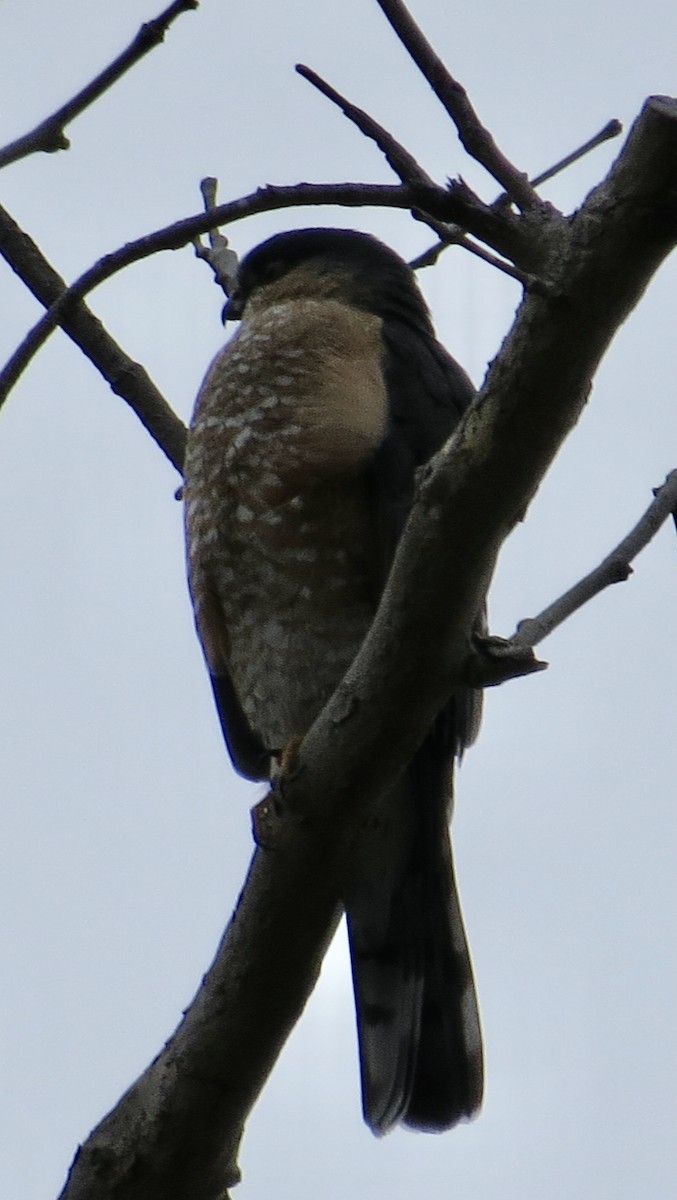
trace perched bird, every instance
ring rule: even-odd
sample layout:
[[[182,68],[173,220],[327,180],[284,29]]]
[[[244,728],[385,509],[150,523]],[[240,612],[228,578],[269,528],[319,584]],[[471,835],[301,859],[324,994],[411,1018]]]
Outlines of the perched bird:
[[[316,228],[283,233],[254,248],[242,261],[224,316],[242,323],[212,365],[199,392],[187,446],[184,487],[189,578],[195,616],[228,749],[237,770],[249,779],[269,778],[272,758],[307,731],[349,667],[373,619],[413,497],[416,471],[447,439],[475,392],[466,374],[435,338],[431,318],[411,269],[398,255],[369,235],[348,230]],[[477,693],[465,689],[453,695],[394,789],[381,798],[357,832],[343,886],[353,973],[365,1121],[377,1135],[398,1124],[437,1132],[473,1115],[481,1103],[483,1080],[481,1033],[472,970],[454,878],[449,832],[454,760],[475,736],[480,713]]]

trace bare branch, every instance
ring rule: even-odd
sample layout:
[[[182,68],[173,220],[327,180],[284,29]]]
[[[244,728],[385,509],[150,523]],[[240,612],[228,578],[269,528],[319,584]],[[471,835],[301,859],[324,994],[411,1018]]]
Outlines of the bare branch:
[[[402,189],[398,187],[378,187],[373,189],[371,185],[339,185],[335,188],[307,184],[292,188],[262,188],[244,198],[177,222],[136,240],[103,257],[53,300],[49,309],[30,331],[0,373],[0,406],[32,359],[56,327],[64,325],[72,306],[104,281],[133,263],[161,251],[178,249],[194,241],[200,235],[217,226],[267,210],[303,203],[303,193],[307,196],[306,203],[320,203],[319,198],[334,194],[334,202],[340,203],[336,193],[343,195],[344,202],[359,206],[369,202],[366,197],[377,192],[377,203],[390,203],[398,207],[406,207],[402,202]]]
[[[388,163],[404,184],[435,186],[434,182],[417,161],[388,131],[363,110],[349,101],[311,69],[298,63],[295,70],[343,111],[344,115],[354,123],[360,131],[373,140],[382,151]],[[517,280],[526,287],[535,282],[533,278],[505,261],[496,257],[471,240],[460,226],[445,225],[421,210],[413,210],[413,216],[430,226],[441,238],[437,252],[428,251],[410,264],[415,269],[434,264],[442,248],[452,243],[460,246]],[[477,208],[481,207],[481,201],[476,200]]]
[[[108,333],[99,320],[83,302],[73,304],[62,320],[63,329],[109,382],[111,389],[128,403],[177,470],[182,470],[186,431],[142,366],[130,359]],[[66,284],[44,257],[38,247],[0,205],[0,253],[37,299],[47,307],[64,294]]]
[[[445,225],[429,219],[425,222],[439,234],[439,241],[430,247],[409,264],[413,270],[435,265],[443,251],[451,245],[459,245],[496,268],[513,277],[527,288],[538,282],[534,278],[496,257],[467,237],[463,228],[457,225]],[[622,133],[622,124],[614,118],[606,124],[600,131],[580,147],[530,181],[533,188],[552,178],[585,155],[606,141]],[[492,208],[501,208],[511,200],[505,192],[492,203]]]
[[[118,1200],[166,1200],[170,1197],[189,1197],[193,1200],[224,1200],[224,1190],[240,1180],[237,1158],[244,1114],[250,1111],[280,1051],[287,1032],[295,1025],[313,988],[339,917],[336,853],[337,827],[328,822],[324,829],[295,827],[291,838],[284,832],[274,851],[256,850],[243,890],[215,958],[181,1024],[157,1058],[78,1151],[60,1200]],[[133,1117],[143,1111],[143,1135],[140,1139]]]
[[[266,186],[247,196],[179,221],[127,244],[99,260],[54,301],[48,311],[33,328],[0,373],[0,407],[28,364],[56,327],[62,325],[73,304],[107,279],[133,263],[160,251],[179,249],[209,230],[259,213],[288,207],[332,204],[353,207],[373,206],[429,211],[443,219],[462,220],[481,237],[528,254],[530,248],[538,257],[540,250],[533,247],[530,238],[522,236],[516,221],[488,210],[480,211],[457,191],[452,192],[438,186],[379,185],[358,183],[326,184],[304,183],[288,187]]]
[[[384,155],[390,167],[403,183],[421,184],[425,186],[435,186],[434,182],[417,161],[388,131],[363,110],[348,100],[310,68],[298,63],[295,70],[342,110],[345,116],[354,123],[363,134],[374,141]]]
[[[508,644],[515,648],[522,647],[533,647],[543,640],[576,611],[610,585],[627,580],[632,573],[632,562],[648,544],[668,518],[677,512],[677,470],[673,470],[667,477],[661,488],[656,489],[655,498],[634,528],[629,533],[605,558],[597,567],[534,618],[528,618],[521,621]]]
[[[651,276],[677,242],[677,216],[670,200],[677,186],[677,101],[654,97],[646,104],[607,180],[592,193],[570,224],[568,249],[560,259],[560,299],[553,303],[537,295],[527,296],[484,384],[453,437],[422,475],[418,499],[401,539],[377,618],[342,684],[304,740],[299,755],[299,769],[285,792],[286,803],[299,817],[313,812],[313,802],[359,805],[367,793],[383,791],[413,751],[456,683],[466,681],[474,619],[489,583],[500,546],[524,512],[559,447],[577,421],[588,396],[593,375],[616,330],[643,293]]]
[[[623,129],[621,122],[616,119],[612,119],[595,135],[578,148],[566,156],[554,165],[530,180],[531,186],[535,188],[554,177],[607,141],[620,135]]]
[[[342,110],[344,114],[366,136],[375,141],[393,170],[404,184],[408,183],[435,186],[434,182],[411,153],[368,113],[351,102],[314,71],[303,64],[297,64],[296,71]],[[434,265],[442,252],[448,245],[458,245],[495,268],[513,278],[525,288],[537,288],[544,285],[540,279],[495,256],[468,237],[465,229],[458,225],[444,224],[428,214],[415,210],[412,215],[427,224],[441,239],[409,264],[415,270]],[[619,121],[613,119],[583,145],[530,182],[532,188],[551,178],[607,140],[618,135],[623,129]],[[500,207],[508,198],[504,192],[494,203],[493,207]],[[477,208],[482,207],[482,202],[476,197],[473,202]]]
[[[196,9],[200,0],[175,0],[170,6],[155,18],[142,25],[131,44],[107,67],[76,95],[33,129],[0,150],[0,168],[36,152],[50,153],[69,148],[70,143],[64,132],[65,128],[153,48],[161,43],[168,28],[181,13]]]
[[[425,223],[439,235],[440,240],[408,263],[414,271],[435,265],[441,253],[451,245],[458,245],[483,261],[519,282],[525,289],[542,287],[544,282],[492,254],[466,235],[460,227],[435,221],[434,218],[422,216]],[[419,214],[414,212],[414,216],[418,218]]]
[[[542,203],[529,182],[526,174],[518,170],[500,151],[489,132],[481,123],[462,85],[453,78],[412,17],[402,0],[377,0],[381,9],[413,60],[428,82],[456,126],[462,145],[499,183],[519,208],[525,211],[539,207]]]

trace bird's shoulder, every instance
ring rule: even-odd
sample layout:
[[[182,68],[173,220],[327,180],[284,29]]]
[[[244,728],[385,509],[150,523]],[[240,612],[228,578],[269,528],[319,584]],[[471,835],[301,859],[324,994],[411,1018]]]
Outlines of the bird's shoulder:
[[[368,473],[372,517],[377,527],[382,554],[381,571],[386,576],[414,498],[417,470],[437,452],[452,433],[476,393],[470,378],[432,333],[404,321],[384,320],[381,331],[383,376],[386,391],[388,414],[387,430],[371,462]]]

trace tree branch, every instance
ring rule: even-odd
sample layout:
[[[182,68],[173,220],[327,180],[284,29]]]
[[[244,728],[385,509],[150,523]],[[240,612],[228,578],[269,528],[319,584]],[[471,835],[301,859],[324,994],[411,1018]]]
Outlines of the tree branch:
[[[460,226],[448,225],[429,219],[427,223],[439,234],[439,241],[420,254],[410,264],[413,270],[435,265],[441,253],[449,246],[458,244],[484,261],[516,279],[526,287],[534,286],[534,279],[483,249],[466,236],[464,231]],[[608,140],[617,136],[622,132],[622,125],[618,120],[612,119],[595,135],[578,148],[531,180],[531,186],[535,187],[551,179],[594,149]],[[510,198],[503,192],[492,204],[492,208],[499,209],[510,203]]]
[[[541,252],[528,237],[523,237],[516,222],[510,217],[487,210],[481,211],[461,195],[438,186],[379,185],[358,183],[328,184],[304,183],[288,187],[269,186],[258,189],[249,195],[179,221],[127,244],[99,260],[53,301],[48,311],[28,334],[0,374],[0,407],[25,368],[56,327],[63,325],[74,304],[107,279],[133,263],[160,251],[180,249],[210,230],[259,213],[290,207],[330,204],[352,207],[376,206],[423,210],[444,219],[462,221],[480,237],[504,246],[540,257]]]
[[[526,289],[544,287],[543,281],[539,278],[521,270],[510,263],[495,256],[468,237],[460,227],[436,221],[431,217],[426,217],[425,222],[441,239],[408,263],[414,271],[435,265],[442,251],[452,245],[458,245],[491,266],[512,278]],[[416,211],[412,214],[418,219],[419,215]]]
[[[389,165],[403,183],[427,187],[435,186],[434,182],[417,161],[388,131],[363,110],[349,101],[315,72],[302,64],[297,64],[296,71],[342,110],[344,114],[366,136],[373,140],[382,151]],[[472,241],[460,226],[445,225],[420,209],[414,209],[412,215],[430,226],[441,237],[440,248],[453,243],[462,247],[501,271],[509,275],[526,287],[536,284],[536,280],[505,261],[494,256]],[[432,264],[431,251],[411,264],[413,269]],[[476,208],[485,207],[478,199]]]
[[[384,14],[407,51],[429,84],[456,126],[462,144],[468,153],[492,175],[520,209],[526,211],[540,207],[542,203],[529,182],[526,174],[520,171],[502,154],[488,130],[482,125],[462,85],[453,78],[412,17],[402,0],[377,0]]]
[[[210,266],[215,278],[215,282],[227,296],[231,293],[237,271],[238,259],[237,253],[230,248],[228,239],[216,229],[209,231],[207,246],[197,237],[193,243],[196,256]],[[206,177],[200,184],[205,210],[208,212],[217,207],[218,180],[213,177]]]
[[[174,1037],[93,1135],[74,1163],[62,1200],[85,1200],[96,1190],[97,1200],[114,1200],[123,1176],[126,1200],[164,1200],[168,1187],[195,1200],[214,1200],[237,1175],[234,1158],[244,1121],[311,988],[322,953],[334,928],[344,846],[366,806],[398,777],[454,688],[467,682],[475,660],[472,626],[489,584],[501,544],[528,505],[554,455],[584,407],[593,373],[614,334],[677,239],[677,103],[655,98],[646,105],[611,173],[567,226],[566,239],[556,230],[557,297],[528,296],[481,390],[453,437],[423,472],[418,497],[402,537],[377,617],[348,673],[304,739],[291,772],[284,775],[268,806],[274,830],[270,849],[257,851],[235,914],[210,973]]]
[[[600,131],[575,150],[567,155],[552,166],[530,180],[531,186],[535,188],[550,180],[586,155],[606,142],[620,135],[623,129],[621,122],[616,119],[610,119]]]
[[[142,25],[131,44],[118,57],[75,96],[45,119],[31,131],[0,149],[0,168],[36,152],[50,153],[69,148],[70,143],[64,132],[67,125],[89,107],[107,90],[144,56],[163,41],[167,29],[180,14],[197,8],[200,0],[177,0],[155,18]]]
[[[73,301],[62,315],[60,323],[67,334],[110,384],[111,389],[128,403],[177,470],[182,470],[186,431],[184,425],[172,410],[143,367],[126,355],[83,301]],[[67,290],[64,281],[52,267],[32,240],[17,224],[0,205],[0,253],[37,299],[49,309]]]
[[[403,183],[410,183],[434,187],[435,183],[410,152],[405,149],[390,133],[365,111],[352,103],[311,69],[303,64],[297,64],[295,70],[333,103],[338,106],[347,118],[367,137],[374,141],[383,154],[390,167]]]
[[[677,513],[677,470],[673,470],[667,477],[664,483],[656,492],[654,500],[634,527],[597,567],[534,618],[527,618],[519,622],[516,633],[505,644],[515,649],[533,647],[543,640],[576,611],[610,585],[627,580],[632,573],[632,562],[648,544],[669,517]]]
[[[239,1181],[237,1155],[243,1124],[269,1074],[290,1029],[295,1025],[317,980],[321,965],[338,920],[334,827],[328,825],[322,830],[297,828],[278,853],[256,850],[239,901],[214,960],[180,1026],[157,1058],[77,1152],[60,1200],[125,1200],[167,1200],[167,1196],[204,1200],[225,1200],[225,1190]],[[134,1124],[142,1112],[143,1136]],[[313,908],[305,908],[310,895]]]

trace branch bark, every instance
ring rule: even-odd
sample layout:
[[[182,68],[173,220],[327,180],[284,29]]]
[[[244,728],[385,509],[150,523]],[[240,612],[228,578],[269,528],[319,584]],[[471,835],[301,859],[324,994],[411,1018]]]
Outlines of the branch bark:
[[[530,183],[526,174],[518,170],[499,149],[490,133],[481,123],[464,88],[450,73],[413,19],[402,0],[378,0],[379,5],[387,19],[456,126],[462,145],[499,183],[522,211],[540,208],[542,203]]]
[[[626,581],[632,573],[632,561],[648,544],[669,517],[677,515],[677,470],[673,470],[660,488],[656,489],[655,499],[634,527],[604,559],[601,563],[534,618],[526,618],[519,623],[516,633],[505,644],[506,649],[532,648],[543,640],[575,612],[606,588],[616,583]]]
[[[183,12],[198,8],[199,0],[175,0],[170,6],[155,18],[143,24],[130,45],[111,63],[84,88],[32,130],[0,149],[0,168],[37,152],[51,153],[69,148],[70,143],[65,134],[65,127],[89,107],[143,57],[164,40],[164,36],[171,23]]]
[[[337,916],[339,862],[346,837],[368,803],[400,773],[452,689],[474,677],[473,620],[492,576],[501,544],[528,505],[555,453],[585,405],[593,373],[610,341],[677,240],[677,102],[654,97],[646,105],[610,175],[569,224],[553,226],[548,251],[555,291],[550,295],[527,294],[513,328],[460,428],[425,472],[376,620],[349,672],[305,738],[292,767],[269,800],[267,849],[257,851],[238,907],[202,989],[170,1042],[94,1133],[76,1159],[61,1200],[157,1199],[190,1191],[192,1200],[215,1200],[237,1177],[236,1152],[243,1125],[267,1074],[308,995]]]
[[[349,101],[311,69],[298,63],[295,70],[342,110],[344,114],[367,137],[374,141],[384,155],[389,165],[404,185],[421,186],[427,188],[436,186],[433,180],[410,153],[382,126],[367,113]],[[440,247],[453,243],[462,246],[467,250],[526,286],[533,284],[534,280],[509,263],[497,258],[472,241],[461,227],[445,224],[421,210],[414,210],[412,216],[428,224],[441,238]],[[421,260],[412,266],[427,265],[423,255]]]
[[[151,435],[178,471],[182,470],[186,431],[185,426],[174,413],[143,367],[125,353],[83,301],[75,300],[61,316],[60,323],[65,332],[108,381],[112,390],[130,405]],[[67,290],[65,282],[53,268],[33,241],[17,224],[6,210],[0,206],[0,253],[37,299],[49,310]]]

